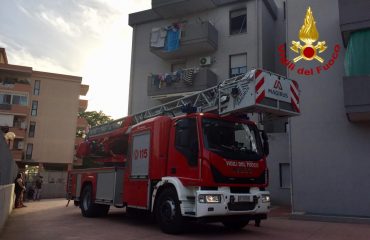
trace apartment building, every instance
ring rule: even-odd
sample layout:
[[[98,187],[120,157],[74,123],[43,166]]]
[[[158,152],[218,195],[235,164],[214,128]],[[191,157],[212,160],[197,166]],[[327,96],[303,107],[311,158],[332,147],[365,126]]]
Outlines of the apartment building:
[[[87,108],[87,100],[80,99],[80,96],[86,96],[89,86],[80,84],[83,78],[79,77],[46,72],[36,71],[31,67],[12,65],[8,63],[6,53],[4,48],[0,48],[0,126],[8,126],[10,131],[15,133],[15,139],[10,146],[13,158],[17,163],[20,169],[27,171],[27,168],[33,167],[33,171],[39,169],[45,176],[51,171],[62,173],[56,177],[51,177],[44,181],[57,182],[61,183],[65,182],[65,176],[62,172],[72,168],[73,163],[74,145],[82,140],[76,137],[76,128],[85,128],[87,125],[86,120],[78,118],[78,112]]]
[[[370,66],[370,51],[360,42],[366,39],[357,40],[357,34],[366,34],[370,27],[370,16],[366,11],[370,6],[368,1],[330,0],[326,1],[312,0],[206,0],[202,1],[188,0],[152,0],[152,9],[130,14],[129,23],[133,30],[129,108],[130,114],[192,93],[212,86],[227,78],[246,72],[250,68],[263,68],[288,77],[297,81],[301,89],[301,116],[290,119],[277,119],[264,117],[259,123],[268,133],[270,138],[270,154],[268,158],[270,173],[270,189],[274,204],[292,206],[292,212],[302,214],[348,216],[370,216],[368,205],[370,195],[363,193],[363,189],[369,189],[370,149],[370,94],[369,68],[365,67],[357,74],[346,74],[344,64],[356,60],[365,66]],[[308,28],[309,33],[315,32],[313,37],[300,38],[301,28]],[[178,71],[187,77],[178,78]],[[354,50],[364,55],[351,54]],[[310,48],[307,39],[313,44]]]

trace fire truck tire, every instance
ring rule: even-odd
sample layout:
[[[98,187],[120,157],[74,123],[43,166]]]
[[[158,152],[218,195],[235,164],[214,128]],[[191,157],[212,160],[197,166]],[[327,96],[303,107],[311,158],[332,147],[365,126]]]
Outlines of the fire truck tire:
[[[247,224],[248,226],[249,220],[242,219],[238,218],[232,218],[234,219],[230,219],[222,221],[222,222],[224,226],[225,227],[231,230],[238,230],[243,229]]]
[[[179,202],[178,197],[176,191],[172,188],[165,188],[160,194],[156,203],[156,210],[155,214],[157,222],[163,232],[170,234],[179,234],[183,228],[184,221],[182,216]]]
[[[82,215],[85,217],[96,217],[101,214],[99,214],[99,210],[96,204],[95,205],[93,201],[92,190],[92,186],[90,185],[86,185],[83,189],[82,191],[81,198],[80,206]]]

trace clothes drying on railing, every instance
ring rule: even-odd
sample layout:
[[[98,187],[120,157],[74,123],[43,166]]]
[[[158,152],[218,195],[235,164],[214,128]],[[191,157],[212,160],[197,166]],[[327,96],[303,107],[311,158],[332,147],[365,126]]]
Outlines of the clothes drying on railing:
[[[159,48],[163,48],[165,45],[166,38],[167,34],[167,31],[163,28],[153,28],[151,32],[151,40],[150,38],[151,43],[151,47]]]
[[[169,52],[174,51],[179,48],[180,36],[180,29],[172,26],[171,26],[167,28],[167,33],[166,40],[164,48],[164,50]]]
[[[170,87],[173,83],[178,82],[182,82],[187,86],[192,86],[193,84],[194,79],[195,75],[199,72],[199,68],[188,68],[186,69],[182,69],[175,71],[171,73],[157,74],[152,74],[149,76],[151,80],[152,85],[153,85],[159,88],[168,87]]]
[[[170,52],[178,49],[180,44],[181,32],[181,25],[176,23],[174,24],[169,26],[163,27],[153,28],[151,32],[150,42],[150,46],[154,48],[163,48],[163,50]]]
[[[194,85],[193,84],[194,74],[194,69],[191,68],[191,69],[184,70],[183,77],[184,78],[182,78],[185,84],[185,85],[190,86]]]

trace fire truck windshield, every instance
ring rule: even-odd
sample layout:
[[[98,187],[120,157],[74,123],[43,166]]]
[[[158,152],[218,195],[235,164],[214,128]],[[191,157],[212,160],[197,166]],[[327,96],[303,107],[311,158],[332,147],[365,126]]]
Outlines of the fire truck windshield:
[[[228,159],[241,160],[260,160],[262,157],[261,144],[258,131],[255,127],[245,124],[241,123],[209,118],[202,118],[203,135],[204,143],[206,149]]]

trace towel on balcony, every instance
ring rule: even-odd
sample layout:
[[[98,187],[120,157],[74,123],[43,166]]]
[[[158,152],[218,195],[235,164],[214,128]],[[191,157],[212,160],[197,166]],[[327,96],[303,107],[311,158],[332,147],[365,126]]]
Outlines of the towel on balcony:
[[[183,80],[186,86],[192,86],[193,84],[194,73],[194,69],[191,68],[189,69],[184,70],[184,72],[182,76],[183,76]]]
[[[165,29],[161,28],[153,28],[151,32],[150,45],[152,47],[158,48],[162,48],[166,45],[165,44],[167,34],[167,32]]]
[[[169,52],[177,50],[179,47],[180,31],[179,29],[174,27],[169,27],[167,31],[167,35],[165,45],[164,50]]]

